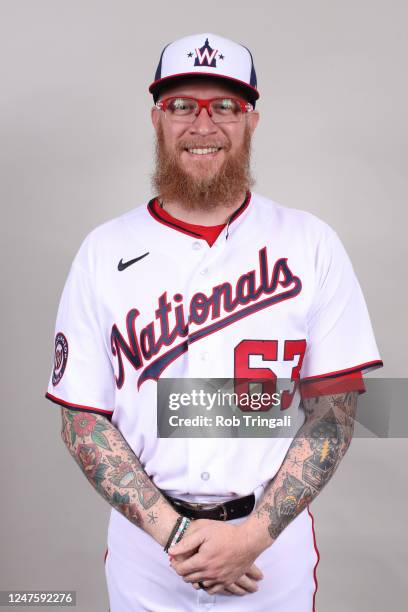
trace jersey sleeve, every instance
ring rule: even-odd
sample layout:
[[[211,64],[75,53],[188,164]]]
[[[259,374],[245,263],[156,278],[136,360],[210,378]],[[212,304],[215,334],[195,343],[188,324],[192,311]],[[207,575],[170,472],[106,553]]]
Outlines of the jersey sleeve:
[[[383,363],[380,357],[365,300],[362,291],[350,260],[337,234],[331,228],[325,239],[319,246],[316,258],[316,282],[314,295],[308,317],[308,338],[306,352],[301,372],[301,389],[302,397],[309,397],[355,390],[364,392],[363,374],[371,369],[381,367]]]
[[[72,264],[60,299],[55,328],[54,351],[54,361],[45,397],[57,404],[77,410],[101,414],[110,419],[113,412],[115,391],[113,369],[98,316],[98,300],[92,284],[91,274],[78,263],[78,255]]]

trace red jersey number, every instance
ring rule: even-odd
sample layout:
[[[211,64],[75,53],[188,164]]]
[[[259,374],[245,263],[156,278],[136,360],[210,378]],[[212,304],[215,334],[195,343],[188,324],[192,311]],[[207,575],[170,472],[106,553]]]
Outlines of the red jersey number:
[[[278,340],[243,340],[234,348],[234,390],[238,397],[238,404],[240,405],[240,397],[244,394],[250,394],[250,385],[257,383],[260,387],[259,393],[266,393],[271,397],[276,391],[276,383],[277,377],[274,371],[269,367],[250,367],[250,356],[259,356],[266,361],[277,361],[278,351]],[[283,361],[293,361],[297,355],[298,359],[292,368],[290,378],[295,384],[299,379],[306,347],[306,340],[285,340]],[[296,388],[296,384],[291,392],[285,389],[281,396],[281,410],[287,409],[291,404]],[[242,411],[251,411],[250,407],[244,405],[240,406]],[[267,411],[272,406],[262,406],[258,411]]]

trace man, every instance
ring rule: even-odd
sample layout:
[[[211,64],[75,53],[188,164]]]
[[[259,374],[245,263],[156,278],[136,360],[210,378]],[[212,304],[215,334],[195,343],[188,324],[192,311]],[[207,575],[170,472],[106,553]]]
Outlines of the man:
[[[250,168],[251,138],[258,123],[256,74],[250,52],[244,46],[212,34],[197,34],[175,41],[163,50],[151,89],[155,104],[150,114],[156,135],[156,163],[152,182],[157,195],[147,203],[97,228],[86,237],[75,257],[62,295],[56,325],[54,366],[46,396],[62,407],[63,441],[91,483],[112,507],[106,567],[111,612],[221,610],[240,611],[311,612],[315,606],[317,553],[309,504],[331,478],[350,444],[358,394],[364,390],[362,372],[382,365],[359,284],[339,238],[329,226],[309,213],[283,207],[253,192]],[[278,410],[292,415],[296,434],[289,437],[164,438],[157,435],[157,386],[166,378],[253,380],[273,391],[279,378],[292,381]],[[177,531],[179,515],[193,519],[184,521]]]

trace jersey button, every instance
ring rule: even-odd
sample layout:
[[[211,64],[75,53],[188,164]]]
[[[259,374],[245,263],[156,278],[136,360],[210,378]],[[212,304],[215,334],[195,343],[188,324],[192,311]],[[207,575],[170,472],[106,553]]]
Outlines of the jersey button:
[[[200,274],[202,275],[206,275],[208,272],[208,268],[205,268],[201,270]]]
[[[202,243],[198,241],[194,241],[196,242],[193,242],[192,247],[194,250],[200,250],[202,247]]]
[[[201,479],[205,481],[209,480],[210,476],[211,475],[207,472],[202,472],[201,475]]]
[[[201,360],[203,361],[207,361],[209,358],[209,353],[207,352],[202,352],[201,355]]]

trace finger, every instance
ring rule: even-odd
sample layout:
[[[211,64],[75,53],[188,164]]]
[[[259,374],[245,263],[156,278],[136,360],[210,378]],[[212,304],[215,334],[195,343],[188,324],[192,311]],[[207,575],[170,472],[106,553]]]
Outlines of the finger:
[[[257,581],[250,578],[246,575],[244,575],[237,579],[234,584],[240,588],[241,588],[250,593],[255,592],[258,590],[258,586]]]
[[[201,584],[204,585],[206,591],[208,591],[208,589],[216,585],[218,585],[221,583],[217,583],[213,581],[201,581]],[[202,589],[202,588],[199,583],[200,582],[193,582],[192,585],[196,590]]]
[[[188,582],[197,582],[198,580],[202,580],[210,578],[209,576],[203,577],[204,572],[206,567],[206,564],[202,554],[196,553],[189,557],[188,559],[181,562],[170,562],[170,566],[175,570],[177,574],[183,577],[188,579]]]
[[[224,586],[225,590],[231,594],[238,596],[242,596],[248,593],[247,592],[244,588],[243,588],[239,586],[235,583],[233,583]]]
[[[247,570],[246,575],[253,579],[258,580],[262,579],[264,577],[263,574],[259,568],[254,564]]]
[[[169,560],[175,564],[179,564],[184,561],[190,558],[199,552],[199,547],[197,547],[185,553],[180,553],[175,556],[171,555],[169,555]]]
[[[200,572],[196,571],[198,572],[191,573],[183,576],[183,580],[186,582],[191,583],[202,581],[207,586],[212,586],[219,583],[219,581],[212,580],[208,579],[204,579],[202,575],[202,571]]]
[[[169,564],[175,569],[178,567],[181,562],[186,560],[190,558],[194,553],[195,552],[191,553],[187,553],[182,555],[178,555],[177,559],[176,559],[171,556],[169,556]]]
[[[219,591],[217,591],[221,594],[231,597],[233,593],[225,589],[225,585],[221,585],[224,587]],[[196,590],[200,590],[202,588],[197,581],[191,584]],[[209,592],[208,587],[207,587],[204,589],[208,592]],[[203,585],[207,584],[203,582],[202,584],[205,584]]]
[[[212,595],[213,594],[221,592],[224,588],[224,584],[220,583],[210,587],[206,587],[206,589],[205,589],[207,593]]]
[[[233,594],[230,591],[226,590],[226,586],[225,584],[221,584],[222,588],[218,593],[229,596],[230,598]]]
[[[169,554],[173,556],[181,554],[187,553],[200,546],[204,540],[203,534],[200,535],[200,531],[196,531],[190,535],[187,534],[182,540],[175,544],[171,546],[168,550]]]

